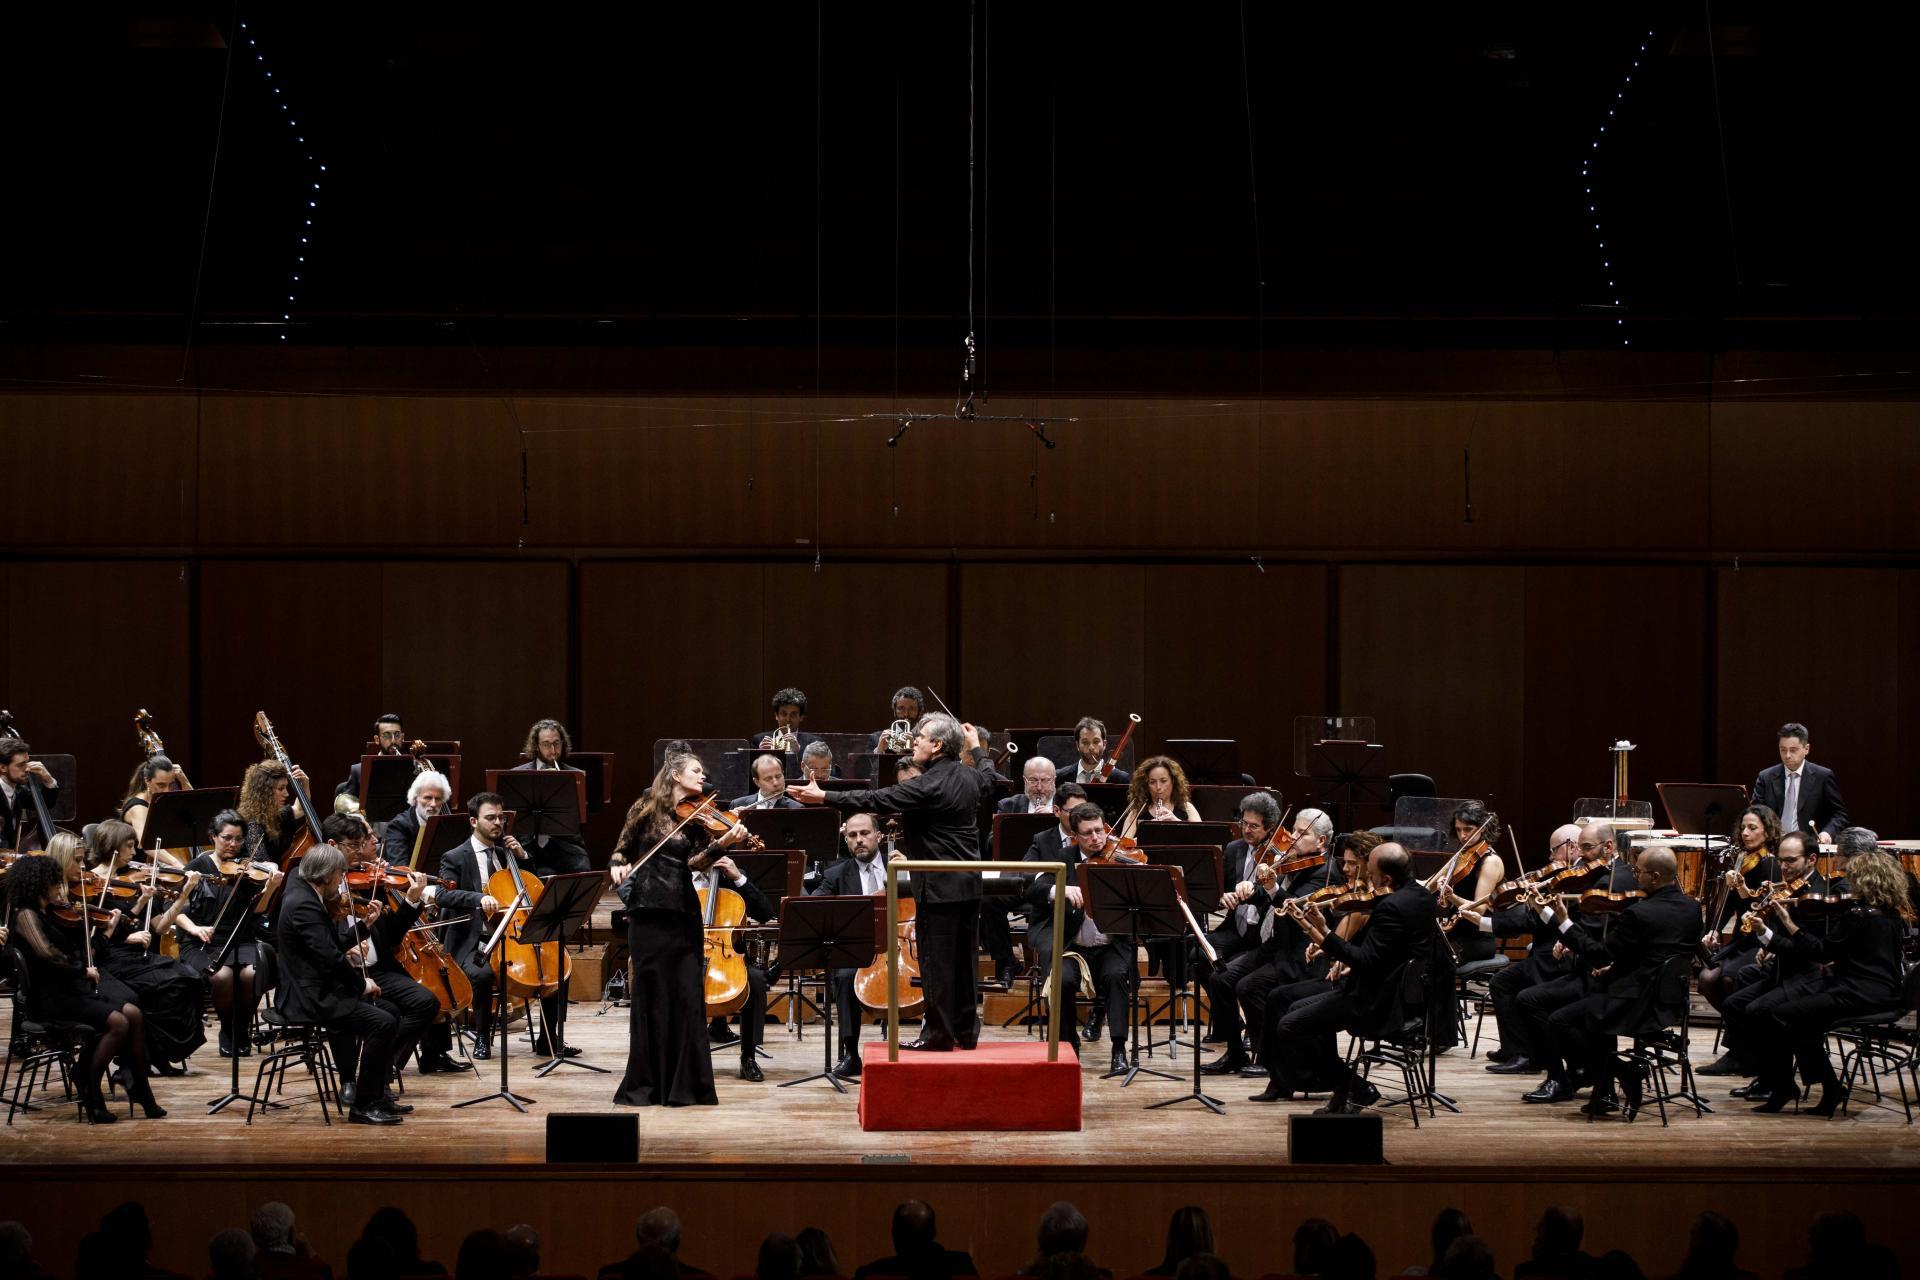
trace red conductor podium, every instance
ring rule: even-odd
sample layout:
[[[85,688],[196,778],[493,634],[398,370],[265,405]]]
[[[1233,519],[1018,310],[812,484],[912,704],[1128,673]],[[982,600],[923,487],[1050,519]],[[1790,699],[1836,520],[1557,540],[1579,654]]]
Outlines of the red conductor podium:
[[[1082,1128],[1081,1065],[1070,1049],[1049,1063],[1045,1041],[980,1044],[976,1049],[939,1053],[906,1052],[890,1062],[885,1042],[865,1042],[857,1113],[863,1130],[968,1130],[1077,1131]]]

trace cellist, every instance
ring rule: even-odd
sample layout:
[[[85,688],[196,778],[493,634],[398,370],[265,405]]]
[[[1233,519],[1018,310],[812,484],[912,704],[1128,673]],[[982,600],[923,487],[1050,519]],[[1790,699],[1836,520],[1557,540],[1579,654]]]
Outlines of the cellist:
[[[492,1057],[491,1037],[497,1000],[493,966],[481,948],[496,926],[498,913],[514,904],[497,901],[488,891],[489,878],[504,867],[509,856],[527,864],[530,854],[512,837],[504,836],[506,811],[503,796],[483,791],[468,798],[466,807],[472,830],[469,840],[442,855],[437,877],[455,882],[456,888],[436,890],[434,902],[459,922],[448,925],[445,940],[447,948],[472,985],[475,1042],[470,1056],[482,1060]],[[560,1048],[564,1056],[578,1056],[577,1048],[552,1044],[547,1031],[563,1024],[567,1002],[564,989],[541,998],[542,1028],[535,1041],[534,1052],[546,1056],[551,1048]]]
[[[406,972],[399,958],[405,932],[417,922],[425,905],[426,879],[418,872],[409,872],[409,886],[403,898],[388,910],[384,891],[377,891],[371,906],[372,920],[363,926],[363,936],[372,941],[371,956],[364,972],[378,984],[382,1000],[392,1005],[400,1023],[393,1047],[393,1062],[404,1063],[439,1013],[439,999]],[[328,844],[343,853],[350,867],[378,859],[378,841],[367,819],[357,812],[331,814],[321,825]],[[352,1036],[334,1035],[332,1052],[342,1082],[352,1078],[358,1059],[358,1043]],[[388,1110],[404,1114],[413,1108],[392,1098],[390,1091],[382,1105]],[[343,1099],[351,1106],[356,1100],[343,1082]]]
[[[746,1000],[739,1010],[740,1031],[737,1036],[728,1029],[725,1016],[717,1016],[710,1020],[709,1037],[719,1044],[739,1043],[741,1055],[738,1077],[753,1082],[763,1081],[764,1075],[756,1060],[764,1035],[770,972],[742,954],[748,988]],[[741,896],[746,918],[755,923],[769,923],[777,920],[777,911],[767,897],[738,867],[728,856],[717,857],[704,871],[691,871],[697,891],[705,890],[711,899],[724,888]]]

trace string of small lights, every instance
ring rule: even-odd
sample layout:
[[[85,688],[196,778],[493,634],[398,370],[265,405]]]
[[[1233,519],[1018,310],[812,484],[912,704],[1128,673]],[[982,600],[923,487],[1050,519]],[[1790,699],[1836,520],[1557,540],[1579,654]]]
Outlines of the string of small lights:
[[[314,166],[305,172],[302,182],[302,204],[292,265],[288,271],[280,341],[287,342],[289,336],[284,326],[289,325],[304,272],[318,209],[318,197],[321,190],[321,176],[328,170],[312,153],[281,82],[277,81],[247,22],[239,22],[239,30],[246,43],[246,51],[253,59],[254,69],[260,73],[288,127],[288,133],[306,164]]]
[[[1612,266],[1618,251],[1610,252],[1600,210],[1601,199],[1596,193],[1596,172],[1608,134],[1607,121],[1617,121],[1617,113],[1624,105],[1626,93],[1631,90],[1635,72],[1639,70],[1655,31],[1649,30],[1643,36],[1611,104],[1607,108],[1580,166],[1580,171],[1588,213],[1592,222],[1602,279],[1607,288],[1611,308],[1618,312],[1624,305],[1615,279],[1620,273]],[[1616,315],[1615,319],[1621,347],[1630,345],[1630,338],[1625,331],[1625,315]]]

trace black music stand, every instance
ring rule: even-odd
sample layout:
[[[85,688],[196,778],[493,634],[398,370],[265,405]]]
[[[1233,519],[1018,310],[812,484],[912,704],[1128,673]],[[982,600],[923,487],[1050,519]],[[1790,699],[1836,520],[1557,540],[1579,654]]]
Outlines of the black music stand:
[[[1182,891],[1190,909],[1202,918],[1218,908],[1224,887],[1223,849],[1211,844],[1141,846],[1146,851],[1148,865],[1172,867],[1179,872]],[[1202,1051],[1197,1036],[1191,1041],[1181,1041],[1174,1027],[1176,991],[1170,982],[1168,999],[1147,1014],[1149,1051],[1161,1044],[1167,1044],[1171,1058],[1179,1045],[1189,1047],[1198,1055]],[[1199,967],[1189,955],[1181,971],[1191,977],[1194,990],[1188,994],[1189,1028],[1197,1023]],[[1156,1041],[1151,1030],[1154,1020],[1163,1009],[1169,1014],[1169,1035],[1166,1041]]]
[[[1656,789],[1672,829],[1677,833],[1730,837],[1738,817],[1748,805],[1746,788],[1738,784],[1680,783],[1657,783]]]
[[[71,754],[57,753],[36,753],[31,757],[43,763],[58,785],[48,800],[49,816],[57,826],[74,822],[77,817],[77,758]],[[27,805],[31,811],[30,798]]]
[[[606,805],[613,803],[613,752],[572,751],[561,760],[562,770],[573,769],[585,773],[586,806],[589,814],[597,812]],[[523,751],[522,759],[528,758]]]
[[[891,754],[862,752],[848,755],[845,772],[849,777],[870,779],[870,785],[876,788],[890,787],[898,783],[898,764],[900,757]]]
[[[535,771],[489,769],[485,772],[487,788],[503,797],[506,808],[517,815],[517,835],[523,842],[545,836],[581,839],[586,815],[586,775],[581,771],[568,769]]]
[[[208,829],[213,818],[223,811],[235,807],[239,789],[233,786],[161,793],[150,804],[141,842],[149,849],[190,849],[196,852],[210,842]]]
[[[1094,783],[1085,785],[1087,801],[1100,807],[1109,825],[1115,824],[1126,807],[1130,783]]]
[[[1058,813],[996,812],[993,818],[991,843],[993,861],[1021,861],[1038,836],[1047,830],[1059,825]]]
[[[760,851],[742,851],[737,848],[728,851],[727,855],[744,875],[778,908],[785,899],[803,896],[804,852],[791,849],[772,849]]]
[[[1195,785],[1190,788],[1190,799],[1204,821],[1238,822],[1241,811],[1241,801],[1251,792],[1263,792],[1271,796],[1284,813],[1286,806],[1282,793],[1277,788],[1256,786],[1251,788],[1243,785]]]
[[[470,817],[464,810],[438,813],[427,820],[420,842],[420,869],[430,876],[437,875],[440,862],[444,855],[471,840],[473,833]],[[505,815],[503,837],[515,834],[517,814],[509,808]]]
[[[799,808],[748,810],[740,815],[741,823],[769,849],[800,849],[805,854],[807,869],[832,861],[840,852],[839,830],[843,817],[838,809],[822,806],[807,806]]]
[[[1138,951],[1140,940],[1182,936],[1185,932],[1172,877],[1165,868],[1155,869],[1134,865],[1094,865],[1082,862],[1075,869],[1085,904],[1084,913],[1102,934],[1125,941],[1128,1033],[1131,1060],[1124,1070],[1104,1073],[1102,1079],[1123,1075],[1122,1087],[1129,1086],[1140,1073],[1176,1081],[1180,1076],[1140,1066],[1140,1033],[1138,1013]]]
[[[1390,803],[1384,747],[1377,743],[1342,740],[1325,740],[1313,745],[1309,762],[1315,805],[1334,817],[1336,830],[1354,830],[1354,810],[1362,808],[1383,808]]]
[[[858,969],[872,962],[879,948],[876,935],[884,922],[879,918],[877,898],[866,895],[816,895],[789,900],[781,915],[779,942],[782,969],[795,973],[813,970],[824,971],[830,984],[834,969]],[[825,1078],[842,1095],[847,1090],[833,1069],[835,1045],[832,1024],[833,999],[829,996],[823,1002],[825,1063],[823,1071],[797,1080],[784,1082],[778,1087],[789,1087]]]
[[[365,817],[372,823],[383,823],[391,820],[407,807],[406,797],[416,775],[416,762],[410,754],[365,754],[360,759],[360,784],[358,798]],[[458,756],[428,761],[433,768],[445,775],[454,794],[458,794]]]
[[[250,1100],[250,1096],[240,1091],[240,1063],[252,1012],[241,1008],[237,971],[225,1028],[229,1038],[231,1070],[229,1090],[222,1096],[209,1102],[207,1113],[210,1117],[232,1104]],[[242,923],[261,887],[260,883],[242,875],[230,889],[229,907],[237,906],[240,911],[219,953],[203,975],[208,979],[229,963],[240,936]],[[260,1105],[268,1109],[285,1109],[287,1105],[262,1098]]]
[[[502,976],[496,975],[494,983],[497,1006],[496,1021],[500,1043],[497,1052],[500,1062],[500,1088],[493,1093],[453,1104],[452,1109],[458,1109],[495,1100],[504,1100],[518,1112],[524,1113],[534,1099],[511,1091],[509,1080],[509,1025],[511,1012],[507,985]],[[512,918],[512,911],[504,913],[490,942],[495,945]]]
[[[565,954],[575,932],[585,924],[598,903],[608,883],[608,874],[599,870],[548,877],[542,883],[541,898],[522,923],[520,940],[530,942],[558,941],[561,947],[563,975],[565,971]],[[552,1058],[535,1071],[536,1078],[544,1078],[563,1065],[606,1075],[609,1070],[564,1054],[564,1018],[557,1026],[545,1027]],[[562,976],[559,996],[567,999],[566,979]],[[568,776],[562,771],[549,771],[549,776]]]

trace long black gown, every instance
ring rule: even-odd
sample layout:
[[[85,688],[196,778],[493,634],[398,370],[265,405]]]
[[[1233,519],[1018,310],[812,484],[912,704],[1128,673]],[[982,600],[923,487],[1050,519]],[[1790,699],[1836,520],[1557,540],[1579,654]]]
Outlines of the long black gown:
[[[704,1002],[704,941],[697,896],[687,862],[710,842],[709,833],[701,830],[677,833],[621,885],[618,891],[629,912],[628,938],[632,962],[629,1060],[614,1100],[622,1105],[717,1105]]]
[[[118,939],[95,946],[95,954],[104,978],[110,974],[130,988],[143,1015],[144,1035],[148,1062],[181,1062],[193,1054],[206,1040],[201,1014],[206,985],[197,971],[148,947],[134,946]],[[139,929],[142,923],[137,919],[121,923],[119,939]]]

